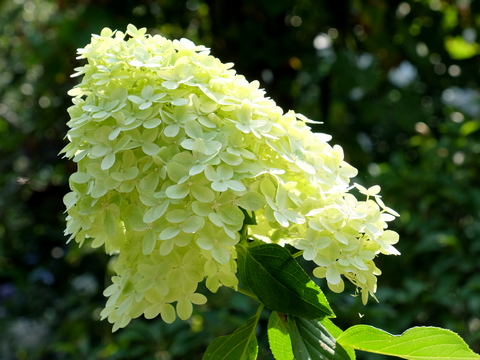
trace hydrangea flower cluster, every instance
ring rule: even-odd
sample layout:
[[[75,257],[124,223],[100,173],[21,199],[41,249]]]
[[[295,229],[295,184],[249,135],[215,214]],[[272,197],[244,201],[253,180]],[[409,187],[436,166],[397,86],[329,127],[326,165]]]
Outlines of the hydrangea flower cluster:
[[[204,280],[208,289],[214,293],[221,286],[237,288],[235,244],[251,238],[282,245],[289,244],[303,251],[303,257],[317,265],[313,275],[326,279],[329,287],[339,293],[344,287],[342,276],[353,282],[361,292],[364,303],[376,290],[376,277],[380,272],[373,260],[377,254],[399,254],[393,246],[398,240],[398,234],[387,229],[387,223],[398,215],[381,201],[378,185],[368,189],[358,185],[350,186],[350,179],[357,174],[357,170],[345,162],[342,147],[329,145],[330,135],[312,132],[308,124],[313,121],[291,111],[285,113],[260,89],[257,81],[250,82],[210,54],[208,49],[185,39],[170,41],[159,35],[146,35],[146,30],[129,25],[125,33],[104,28],[85,48],[78,50],[78,59],[87,59],[87,64],[76,69],[74,76],[84,75],[81,83],[69,92],[73,99],[67,136],[70,142],[61,152],[78,164],[78,169],[69,179],[71,191],[63,198],[68,211],[66,233],[79,244],[90,238],[92,247],[104,246],[107,253],[116,255],[112,284],[103,293],[109,298],[101,315],[114,324],[113,330],[126,326],[132,319],[143,315],[147,318],[161,317],[167,323],[191,317],[193,304],[204,304],[207,297],[197,292],[198,284]],[[359,200],[349,192],[355,186],[366,199]],[[257,225],[244,225],[254,216]]]

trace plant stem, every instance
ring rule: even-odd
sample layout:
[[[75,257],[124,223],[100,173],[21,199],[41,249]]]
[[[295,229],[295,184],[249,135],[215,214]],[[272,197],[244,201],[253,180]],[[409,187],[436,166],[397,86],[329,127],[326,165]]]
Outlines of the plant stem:
[[[236,291],[250,297],[255,300],[258,301],[259,301],[255,294],[249,290],[241,288],[238,288]]]
[[[296,258],[302,255],[304,251],[303,249],[302,251],[300,251],[292,255],[294,259],[295,258]]]

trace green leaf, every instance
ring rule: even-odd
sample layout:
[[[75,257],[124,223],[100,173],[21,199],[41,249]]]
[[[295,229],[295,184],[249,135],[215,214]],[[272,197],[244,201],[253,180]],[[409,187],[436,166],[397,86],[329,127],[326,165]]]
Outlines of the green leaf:
[[[244,208],[240,207],[240,209],[244,215],[244,225],[257,225],[255,214],[256,213],[252,211],[251,214],[246,210]]]
[[[291,341],[286,322],[286,319],[279,316],[277,312],[272,312],[269,319],[268,324],[267,330],[270,348],[276,360],[295,360],[294,354],[293,354]]]
[[[254,360],[257,358],[258,350],[258,344],[255,335],[255,329],[257,324],[259,313],[249,319],[247,323],[239,328],[233,333],[229,335],[216,338],[208,347],[202,359],[205,360]]]
[[[316,319],[310,320],[294,317],[288,317],[287,326],[291,337],[293,352],[296,359],[327,360],[350,360],[356,358],[353,349],[346,349],[335,340],[342,332],[339,328],[334,325],[329,319],[325,318],[321,320]]]
[[[405,359],[439,360],[443,359],[460,360],[467,360],[480,359],[480,355],[474,353],[463,340],[455,333],[449,330],[433,327],[416,327],[409,329],[400,335],[393,335],[371,326],[365,325],[356,325],[346,330],[343,334],[338,337],[337,341],[343,345],[352,348],[369,352],[399,357]]]
[[[247,251],[247,247],[242,245],[240,242],[236,247],[237,253],[237,266],[238,268],[237,275],[239,278],[240,282],[240,286],[244,289],[251,292],[251,290],[245,276],[246,273],[245,268],[245,259]]]
[[[270,309],[281,313],[310,319],[314,319],[326,316],[331,317],[335,316],[325,296],[321,290],[310,278],[303,269],[286,249],[276,244],[265,244],[248,247],[245,257],[245,278],[248,285],[264,305]]]

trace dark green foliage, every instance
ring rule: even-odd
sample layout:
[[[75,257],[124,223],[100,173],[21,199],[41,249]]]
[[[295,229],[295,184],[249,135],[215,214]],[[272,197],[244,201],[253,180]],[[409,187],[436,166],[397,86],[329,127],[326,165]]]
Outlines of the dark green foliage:
[[[254,293],[261,303],[271,310],[288,315],[297,316],[309,319],[314,319],[324,317],[336,317],[325,296],[319,287],[309,277],[287,249],[276,244],[263,244],[246,248],[245,261],[244,273],[247,285]]]
[[[109,260],[87,246],[65,245],[62,196],[67,192],[67,179],[74,166],[56,156],[63,146],[70,100],[66,93],[76,82],[68,77],[80,63],[75,60],[75,49],[88,43],[91,33],[98,33],[105,26],[124,30],[128,22],[172,38],[186,37],[212,48],[212,53],[224,62],[235,62],[235,69],[250,80],[259,79],[267,92],[284,110],[291,108],[325,124],[314,129],[333,135],[333,142],[343,146],[348,161],[361,171],[356,181],[365,185],[381,184],[384,201],[402,215],[393,225],[400,234],[400,257],[381,257],[376,261],[384,273],[379,279],[378,304],[372,301],[365,308],[350,287],[344,294],[333,294],[320,283],[337,317],[334,323],[343,329],[364,322],[397,334],[414,325],[442,326],[459,333],[476,353],[480,351],[480,181],[480,113],[478,45],[473,44],[479,28],[479,2],[413,1],[378,1],[248,0],[233,2],[214,0],[67,1],[39,0],[0,1],[0,335],[0,359],[199,359],[215,336],[230,334],[254,312],[254,302],[225,288],[211,296],[206,306],[199,307],[190,321],[165,325],[159,320],[136,320],[125,329],[111,335],[111,325],[98,319],[105,300],[100,292],[110,282],[104,271]],[[266,338],[267,318],[261,318],[258,327],[259,359],[271,359]],[[395,78],[397,68],[407,70]]]

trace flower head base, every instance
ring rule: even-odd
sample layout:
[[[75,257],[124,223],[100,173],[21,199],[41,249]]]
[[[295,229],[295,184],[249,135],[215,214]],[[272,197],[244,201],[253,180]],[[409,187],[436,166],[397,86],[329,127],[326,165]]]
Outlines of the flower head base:
[[[126,33],[105,29],[84,48],[79,50],[79,58],[89,61],[74,74],[83,76],[82,82],[71,91],[74,105],[69,108],[69,143],[62,152],[78,164],[78,171],[70,176],[71,191],[64,198],[68,213],[66,233],[79,244],[91,237],[94,248],[104,245],[107,252],[116,255],[113,282],[103,293],[109,298],[101,316],[114,324],[114,330],[127,325],[131,319],[144,314],[148,319],[160,315],[165,322],[190,318],[193,304],[204,304],[207,298],[196,292],[198,284],[205,279],[207,288],[214,292],[221,286],[237,287],[235,244],[248,237],[281,244],[290,244],[303,251],[304,258],[318,265],[313,275],[325,278],[332,291],[343,291],[342,275],[359,287],[364,302],[376,291],[376,275],[380,274],[373,261],[377,254],[399,254],[393,246],[399,239],[396,233],[387,229],[387,222],[398,215],[381,202],[378,185],[369,189],[355,185],[367,199],[358,200],[350,192],[350,179],[358,172],[344,161],[342,147],[328,145],[329,135],[313,133],[307,125],[310,120],[291,111],[285,113],[259,89],[259,82],[250,82],[214,57],[202,46],[196,46],[188,40],[170,41],[158,35],[145,35],[145,30],[129,25]],[[245,225],[247,215],[256,219],[256,225]]]

